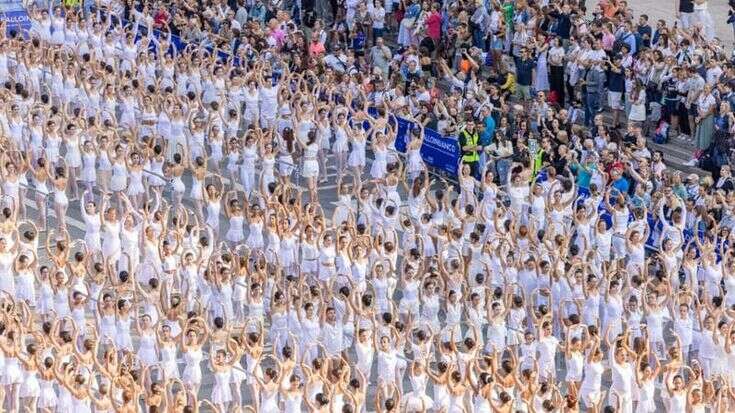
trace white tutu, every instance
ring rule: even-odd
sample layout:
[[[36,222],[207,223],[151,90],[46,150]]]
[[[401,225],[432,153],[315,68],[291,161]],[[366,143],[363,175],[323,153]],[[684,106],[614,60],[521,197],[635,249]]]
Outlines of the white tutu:
[[[366,163],[365,159],[365,155],[364,152],[361,152],[353,150],[350,154],[348,158],[348,166],[351,167],[355,168],[360,167],[364,167]]]
[[[241,242],[245,239],[244,235],[245,234],[241,231],[231,229],[226,232],[225,239],[229,242],[235,243],[239,243]]]
[[[23,380],[23,375],[18,363],[19,363],[17,359],[13,358],[8,358],[5,362],[5,371],[3,377],[3,384],[8,385],[21,383]]]
[[[384,177],[386,173],[387,164],[385,160],[379,160],[375,159],[372,163],[370,171],[371,177],[374,179],[380,179]]]
[[[228,403],[232,400],[231,389],[230,391],[231,375],[229,371],[227,372],[219,372],[215,373],[215,384],[212,391],[212,403],[217,404],[224,404]]]
[[[27,374],[25,379],[20,387],[20,397],[24,398],[27,397],[39,397],[40,393],[40,385],[35,372]]]
[[[115,192],[119,192],[124,190],[126,188],[127,184],[127,177],[123,176],[117,176],[113,175],[111,178],[110,185],[110,189]]]
[[[316,178],[319,173],[319,166],[317,160],[305,160],[303,166],[302,177],[307,178]]]

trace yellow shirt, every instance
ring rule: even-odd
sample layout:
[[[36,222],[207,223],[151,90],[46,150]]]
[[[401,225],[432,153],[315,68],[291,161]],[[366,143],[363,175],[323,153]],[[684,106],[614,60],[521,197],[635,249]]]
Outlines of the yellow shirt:
[[[511,92],[515,92],[516,88],[516,79],[514,74],[508,72],[507,77],[505,83],[501,86],[501,90],[507,90]]]

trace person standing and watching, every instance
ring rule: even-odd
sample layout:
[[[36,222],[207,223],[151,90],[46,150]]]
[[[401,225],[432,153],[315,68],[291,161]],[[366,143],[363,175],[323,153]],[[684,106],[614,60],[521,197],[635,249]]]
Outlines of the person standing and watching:
[[[676,14],[676,16],[679,20],[683,29],[687,29],[691,26],[694,10],[694,0],[679,0],[679,4],[678,11]]]
[[[464,128],[459,132],[459,142],[462,153],[462,163],[470,166],[471,173],[476,179],[480,180],[480,173],[479,162],[480,158],[479,153],[482,149],[480,145],[480,138],[473,119],[469,119],[465,124]]]
[[[485,150],[492,143],[495,132],[496,124],[494,119],[492,116],[492,106],[486,104],[481,107],[478,114],[481,115],[482,129],[480,136],[480,144],[483,149],[480,152],[479,170],[484,172],[486,165],[487,158]]]

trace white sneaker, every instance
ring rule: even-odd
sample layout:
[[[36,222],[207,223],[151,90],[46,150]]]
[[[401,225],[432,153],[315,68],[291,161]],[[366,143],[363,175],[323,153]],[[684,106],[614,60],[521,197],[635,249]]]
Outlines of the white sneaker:
[[[692,159],[684,163],[685,167],[686,166],[694,167],[698,165],[698,160],[693,158]]]

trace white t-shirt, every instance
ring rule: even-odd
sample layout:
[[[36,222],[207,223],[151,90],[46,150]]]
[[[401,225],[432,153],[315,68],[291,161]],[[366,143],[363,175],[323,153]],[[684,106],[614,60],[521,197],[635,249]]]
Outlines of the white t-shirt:
[[[601,62],[608,58],[604,50],[597,50],[591,49],[584,52],[582,56],[583,61],[591,62],[593,65],[593,67],[600,69],[601,67]]]
[[[372,21],[372,27],[375,29],[383,29],[385,26],[385,20],[386,12],[383,7],[373,8],[375,7],[369,7],[369,13],[371,17]],[[372,4],[369,1],[368,4]]]

